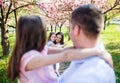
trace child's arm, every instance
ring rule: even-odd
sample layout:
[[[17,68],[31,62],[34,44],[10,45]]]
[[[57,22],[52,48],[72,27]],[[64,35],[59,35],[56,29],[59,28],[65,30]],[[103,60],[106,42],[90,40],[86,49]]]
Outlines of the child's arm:
[[[41,56],[43,55],[39,56],[39,55],[34,58],[27,64],[26,69],[26,70],[30,70],[41,67],[49,65],[54,64],[58,62],[64,62],[68,61],[77,60],[84,59],[84,58],[96,55],[98,55],[102,54],[99,50],[95,49],[69,49],[67,50],[66,50],[62,52],[54,54],[51,54],[47,56]],[[102,57],[104,56],[102,55],[101,55]]]

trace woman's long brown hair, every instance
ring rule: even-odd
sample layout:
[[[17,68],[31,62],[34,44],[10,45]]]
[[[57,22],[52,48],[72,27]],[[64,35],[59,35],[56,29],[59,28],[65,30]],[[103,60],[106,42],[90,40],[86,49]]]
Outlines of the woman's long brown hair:
[[[20,61],[24,53],[25,53],[31,50],[35,50],[42,51],[46,43],[46,31],[43,25],[41,18],[39,16],[31,15],[29,16],[23,16],[19,18],[18,23],[16,30],[16,40],[15,45],[10,58],[8,65],[7,73],[9,81],[10,82],[14,81],[16,78],[20,76]]]

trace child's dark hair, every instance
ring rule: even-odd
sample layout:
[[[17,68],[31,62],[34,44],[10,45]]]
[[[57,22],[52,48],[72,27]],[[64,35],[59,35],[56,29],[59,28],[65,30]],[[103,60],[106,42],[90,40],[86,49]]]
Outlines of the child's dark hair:
[[[62,37],[60,43],[62,46],[64,43],[64,34],[62,32],[58,32],[57,31],[56,36],[59,35],[63,36]],[[55,44],[58,44],[56,43],[58,42],[54,41]]]
[[[56,35],[55,32],[50,32],[48,37],[48,41],[52,40],[51,39],[51,36],[54,35]]]
[[[98,38],[96,37],[100,34],[101,30],[102,29],[104,24],[102,11],[95,6],[96,5],[89,4],[88,5],[84,5],[79,7],[72,12],[71,19],[71,23],[73,24],[73,28],[76,24],[77,25],[82,29],[85,34],[91,38],[91,37],[94,38]]]
[[[42,51],[46,43],[46,31],[43,25],[42,21],[40,17],[35,15],[31,15],[29,16],[23,16],[19,18],[16,30],[16,40],[14,48],[11,55],[10,61],[9,61],[7,74],[10,82],[11,82],[16,79],[16,78],[20,76],[20,61],[24,53],[25,53],[31,50],[35,50]]]

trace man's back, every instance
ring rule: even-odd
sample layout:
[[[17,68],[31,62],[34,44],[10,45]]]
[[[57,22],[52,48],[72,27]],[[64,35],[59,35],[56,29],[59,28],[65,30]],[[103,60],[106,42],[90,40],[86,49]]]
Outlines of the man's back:
[[[96,56],[95,57],[91,57],[80,61],[75,61],[71,62],[70,66],[69,67],[63,74],[60,78],[59,81],[59,83],[115,83],[115,75],[113,69],[102,59]]]

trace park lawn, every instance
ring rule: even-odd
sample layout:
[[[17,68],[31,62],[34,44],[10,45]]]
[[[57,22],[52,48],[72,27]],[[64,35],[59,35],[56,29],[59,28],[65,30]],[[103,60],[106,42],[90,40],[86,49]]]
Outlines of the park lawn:
[[[120,25],[118,26],[114,25],[110,25],[106,28],[107,29],[103,31],[101,37],[102,40],[106,47],[107,50],[109,50],[107,51],[111,53],[113,59],[115,74],[116,72],[117,82],[115,83],[120,83]]]
[[[102,32],[101,37],[102,41],[105,45],[107,50],[109,51],[107,52],[110,52],[112,56],[114,64],[114,68],[116,75],[117,83],[120,83],[120,26],[112,25],[108,25],[110,26],[106,26],[108,27]],[[8,83],[6,75],[6,67],[9,57],[8,55],[8,57],[4,57],[4,59],[1,55],[1,45],[0,47],[0,83]],[[72,45],[72,42],[70,41],[68,41],[68,29],[66,28],[62,28],[62,32],[64,33],[65,41],[65,43],[68,45],[66,46]],[[10,48],[12,51],[14,43],[15,39],[15,34],[11,34],[9,38],[10,38]],[[47,32],[47,33],[48,34],[50,31]],[[56,30],[59,31],[59,30],[60,29]]]

